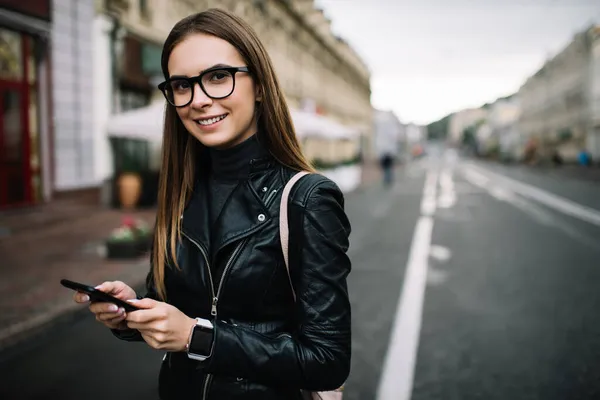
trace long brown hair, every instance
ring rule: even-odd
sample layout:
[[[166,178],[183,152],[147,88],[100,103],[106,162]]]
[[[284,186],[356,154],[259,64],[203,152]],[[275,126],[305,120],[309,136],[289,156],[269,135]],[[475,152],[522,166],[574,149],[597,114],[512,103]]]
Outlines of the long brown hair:
[[[210,9],[203,12],[189,16],[178,22],[172,29],[163,46],[161,64],[164,77],[169,79],[168,61],[173,48],[190,35],[200,33],[212,35],[228,42],[235,47],[247,64],[253,79],[263,97],[256,105],[256,110],[259,139],[278,162],[295,170],[315,171],[303,155],[297,139],[289,110],[270,58],[266,50],[252,27],[238,16],[221,9]],[[173,263],[178,267],[176,253],[176,242],[181,239],[180,234],[181,225],[180,218],[193,190],[197,165],[201,161],[204,146],[187,131],[178,116],[174,107],[167,103],[165,115],[161,170],[159,178],[158,203],[152,255],[152,270],[153,282],[158,295],[162,300],[166,300],[166,290],[164,282],[165,268]]]

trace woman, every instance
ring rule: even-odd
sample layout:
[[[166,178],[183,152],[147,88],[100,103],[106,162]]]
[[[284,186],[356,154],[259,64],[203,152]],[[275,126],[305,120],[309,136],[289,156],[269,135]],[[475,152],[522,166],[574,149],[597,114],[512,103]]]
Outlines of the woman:
[[[147,295],[136,299],[136,291],[121,282],[104,282],[98,289],[135,304],[140,310],[127,313],[107,303],[92,303],[89,309],[122,340],[144,341],[153,348],[166,351],[158,382],[161,399],[203,398],[220,399],[300,399],[300,391],[328,391],[341,386],[349,374],[351,349],[350,310],[346,281],[351,266],[347,253],[350,224],[343,210],[343,195],[333,182],[315,173],[298,180],[291,193],[288,211],[290,275],[288,279],[279,239],[279,201],[284,184],[299,170],[313,171],[301,153],[287,106],[267,53],[249,24],[223,10],[213,9],[188,17],[176,24],[165,42],[162,55],[162,68],[166,81],[159,85],[167,100],[157,216],[150,272],[147,281]],[[89,301],[82,293],[74,295],[77,302]]]

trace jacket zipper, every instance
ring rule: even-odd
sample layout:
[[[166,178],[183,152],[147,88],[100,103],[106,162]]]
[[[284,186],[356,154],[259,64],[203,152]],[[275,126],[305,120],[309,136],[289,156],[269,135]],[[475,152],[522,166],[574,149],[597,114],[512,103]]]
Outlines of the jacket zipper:
[[[246,238],[237,246],[228,261],[225,267],[218,286],[216,295],[213,300],[211,311],[211,315],[216,319],[217,315],[217,307],[218,301],[220,297],[222,286],[227,273],[233,263],[238,256],[242,249],[246,244],[248,242],[248,238]],[[265,205],[268,209],[273,199],[278,190],[272,190],[265,201]]]
[[[202,254],[205,261],[209,277],[210,284],[212,297],[213,306],[213,308],[216,303],[216,300],[213,280],[209,262],[207,254],[207,252],[202,246],[202,245],[195,241],[182,231],[183,236],[184,236],[189,240],[199,249]]]
[[[245,238],[236,248],[229,259],[225,267],[218,286],[216,295],[213,300],[211,311],[211,316],[217,317],[217,305],[220,295],[223,283],[227,273],[234,261],[237,257],[247,242],[249,238]]]
[[[208,398],[208,392],[210,384],[212,381],[212,374],[207,374],[205,380],[202,395],[202,399],[205,400]]]
[[[217,317],[217,306],[223,282],[226,274],[243,247],[247,243],[248,238],[244,239],[236,248],[229,259],[224,270],[219,283],[216,294],[215,293],[214,284],[209,262],[207,255],[207,251],[197,242],[192,239],[182,231],[182,234],[196,246],[201,252],[204,257],[209,276],[212,297],[211,312],[211,317],[212,315],[215,321]],[[206,374],[205,382],[204,383],[202,399],[206,400],[208,395],[210,384],[212,381],[212,374]],[[265,204],[267,208],[277,192],[277,190],[273,190],[266,199]]]
[[[212,301],[213,307],[215,307],[216,303],[215,291],[214,290],[214,285],[206,250],[202,246],[202,245],[195,241],[182,231],[183,236],[184,236],[189,240],[199,249],[203,256],[205,261],[209,276],[211,292],[213,300]],[[204,400],[206,400],[210,383],[212,379],[212,374],[207,374],[204,382],[202,398]]]

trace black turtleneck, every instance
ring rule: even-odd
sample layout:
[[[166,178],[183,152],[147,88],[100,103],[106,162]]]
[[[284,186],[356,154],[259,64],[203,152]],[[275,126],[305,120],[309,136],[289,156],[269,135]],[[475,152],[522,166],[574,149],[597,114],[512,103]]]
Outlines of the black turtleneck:
[[[248,178],[250,171],[250,160],[262,157],[268,154],[258,141],[257,136],[253,136],[241,143],[231,148],[221,150],[210,148],[211,172],[209,183],[209,205],[210,209],[211,225],[216,221],[227,200],[236,186],[241,182]]]

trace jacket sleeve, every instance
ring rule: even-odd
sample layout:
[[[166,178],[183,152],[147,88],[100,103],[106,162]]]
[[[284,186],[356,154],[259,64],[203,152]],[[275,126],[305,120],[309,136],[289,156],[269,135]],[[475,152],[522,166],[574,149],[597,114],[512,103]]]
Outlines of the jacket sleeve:
[[[301,207],[298,220],[290,220],[290,257],[293,285],[297,296],[295,313],[296,331],[293,335],[267,336],[249,329],[216,320],[212,356],[202,363],[206,372],[244,377],[267,385],[291,387],[314,391],[333,390],[341,386],[349,375],[351,354],[351,313],[346,280],[352,266],[346,252],[349,246],[350,223],[344,211],[343,196],[336,184],[324,177],[309,190],[305,204]],[[289,205],[298,208],[298,203]]]

